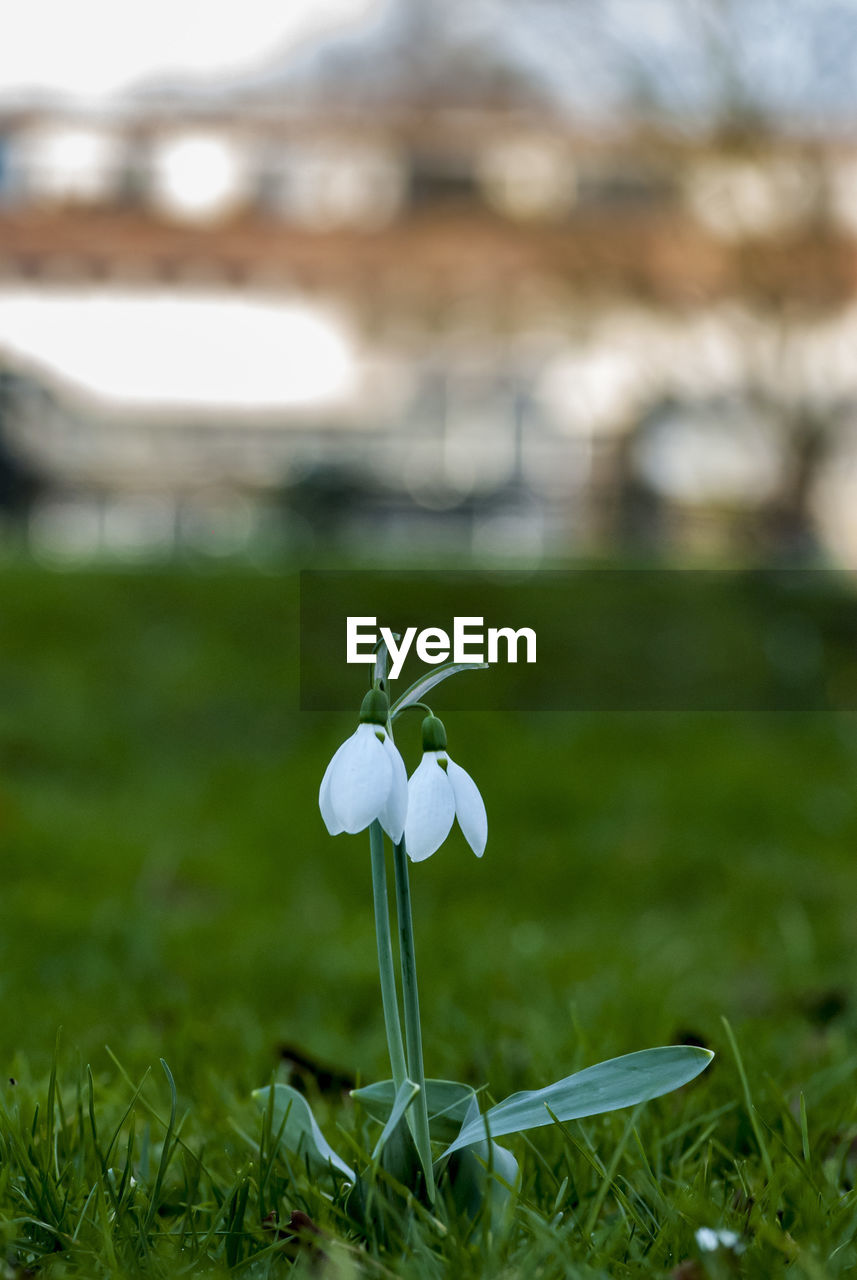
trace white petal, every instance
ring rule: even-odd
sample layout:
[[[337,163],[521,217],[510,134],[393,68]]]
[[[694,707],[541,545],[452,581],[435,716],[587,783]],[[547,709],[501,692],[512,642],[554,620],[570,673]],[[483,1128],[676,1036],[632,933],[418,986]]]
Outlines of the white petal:
[[[438,764],[438,752],[426,752],[408,784],[408,806],[405,827],[405,839],[407,853],[413,861],[421,861],[432,855],[444,841],[451,828],[455,812],[455,802],[452,788],[446,773]]]
[[[487,813],[479,790],[467,772],[448,757],[447,772],[454,796],[456,816],[465,838],[478,858],[483,855],[487,839]]]
[[[376,735],[377,726],[362,723],[352,736],[343,744],[331,763],[331,772],[328,787],[328,801],[343,830],[353,834],[363,830],[380,814],[390,791],[392,768],[386,751]]]
[[[334,763],[345,744],[341,745],[329,763],[325,771],[321,784],[319,794],[319,805],[323,819],[328,831],[332,835],[336,835],[342,832],[343,828],[333,809],[330,799],[330,780]]]
[[[395,843],[401,842],[408,806],[408,780],[405,765],[392,739],[388,734],[383,745],[391,764],[391,782],[387,801],[379,815],[379,819],[383,828]]]

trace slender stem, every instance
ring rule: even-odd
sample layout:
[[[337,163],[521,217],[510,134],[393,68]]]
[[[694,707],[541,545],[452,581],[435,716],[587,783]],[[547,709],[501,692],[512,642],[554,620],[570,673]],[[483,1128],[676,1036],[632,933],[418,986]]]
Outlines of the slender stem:
[[[403,998],[404,1004],[408,1075],[419,1087],[420,1091],[413,1103],[414,1137],[425,1172],[428,1196],[432,1203],[435,1197],[425,1083],[411,903],[410,896],[408,866],[404,840],[394,846],[394,856]]]
[[[405,1061],[393,963],[388,910],[383,833],[379,822],[375,820],[370,826],[370,842],[376,930],[385,1024],[394,1082],[397,1091],[407,1077],[414,1080],[420,1091],[406,1115],[425,1174],[427,1194],[434,1204],[435,1193],[426,1102],[408,874],[404,842],[394,845],[394,857],[402,975],[409,1071]],[[376,655],[374,679],[379,688],[387,692],[388,650],[382,642]],[[391,721],[386,728],[392,737]]]
[[[383,834],[379,821],[375,820],[370,825],[370,846],[376,934],[384,1020],[393,1078],[397,1091],[407,1076],[395,979],[389,917]]]

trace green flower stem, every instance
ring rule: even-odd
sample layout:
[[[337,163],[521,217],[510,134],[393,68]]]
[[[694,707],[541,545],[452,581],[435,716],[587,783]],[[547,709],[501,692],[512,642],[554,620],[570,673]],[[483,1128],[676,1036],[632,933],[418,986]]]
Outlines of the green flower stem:
[[[425,1171],[428,1197],[433,1204],[435,1196],[425,1084],[411,904],[409,885],[408,863],[404,840],[394,846],[394,859],[403,997],[404,1003],[408,1074],[410,1079],[419,1086],[420,1092],[414,1100],[411,1110],[415,1142]]]
[[[397,1091],[407,1076],[395,979],[389,917],[383,834],[379,821],[375,820],[370,825],[370,846],[376,933],[384,1019],[393,1078]]]

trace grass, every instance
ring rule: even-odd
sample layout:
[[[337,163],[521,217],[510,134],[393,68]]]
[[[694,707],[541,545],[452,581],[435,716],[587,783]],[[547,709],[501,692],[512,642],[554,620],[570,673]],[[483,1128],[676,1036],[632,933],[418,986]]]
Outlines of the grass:
[[[608,1056],[691,1037],[716,1050],[714,1066],[690,1087],[638,1110],[541,1130],[510,1142],[524,1170],[520,1200],[504,1223],[457,1221],[449,1206],[396,1208],[362,1240],[331,1182],[287,1161],[249,1095],[276,1076],[304,1087],[328,1139],[352,1162],[371,1149],[378,1132],[347,1099],[347,1082],[387,1076],[378,993],[366,838],[326,836],[315,803],[323,765],[352,726],[337,715],[297,712],[297,579],[265,573],[117,572],[62,575],[23,566],[2,569],[0,629],[0,1030],[0,1276],[322,1275],[332,1277],[614,1277],[843,1277],[857,1270],[857,1005],[854,1000],[857,725],[847,714],[458,714],[447,719],[452,754],[478,779],[489,811],[489,846],[480,864],[457,834],[412,876],[427,1074],[489,1085],[491,1097],[541,1085]],[[700,1250],[698,1227],[735,1230],[743,1252]],[[416,763],[416,725],[401,741],[410,767]],[[315,1226],[289,1227],[296,1212]]]

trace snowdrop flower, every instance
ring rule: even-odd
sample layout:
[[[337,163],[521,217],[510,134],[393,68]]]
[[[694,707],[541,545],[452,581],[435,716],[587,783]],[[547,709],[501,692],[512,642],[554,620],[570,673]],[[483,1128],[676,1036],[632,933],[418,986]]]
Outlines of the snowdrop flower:
[[[438,718],[428,715],[423,722],[423,759],[408,782],[408,802],[405,826],[405,842],[408,855],[415,862],[425,860],[437,850],[446,838],[456,817],[466,840],[478,858],[482,856],[487,838],[487,815],[479,790],[469,775],[450,758],[446,750],[447,742],[444,726]]]
[[[363,830],[376,819],[394,842],[402,840],[408,800],[407,775],[403,761],[387,729],[388,699],[382,691],[373,688],[364,698],[358,728],[337,750],[326,769],[319,791],[319,804],[322,817],[330,834],[335,835],[343,831],[353,834]]]

